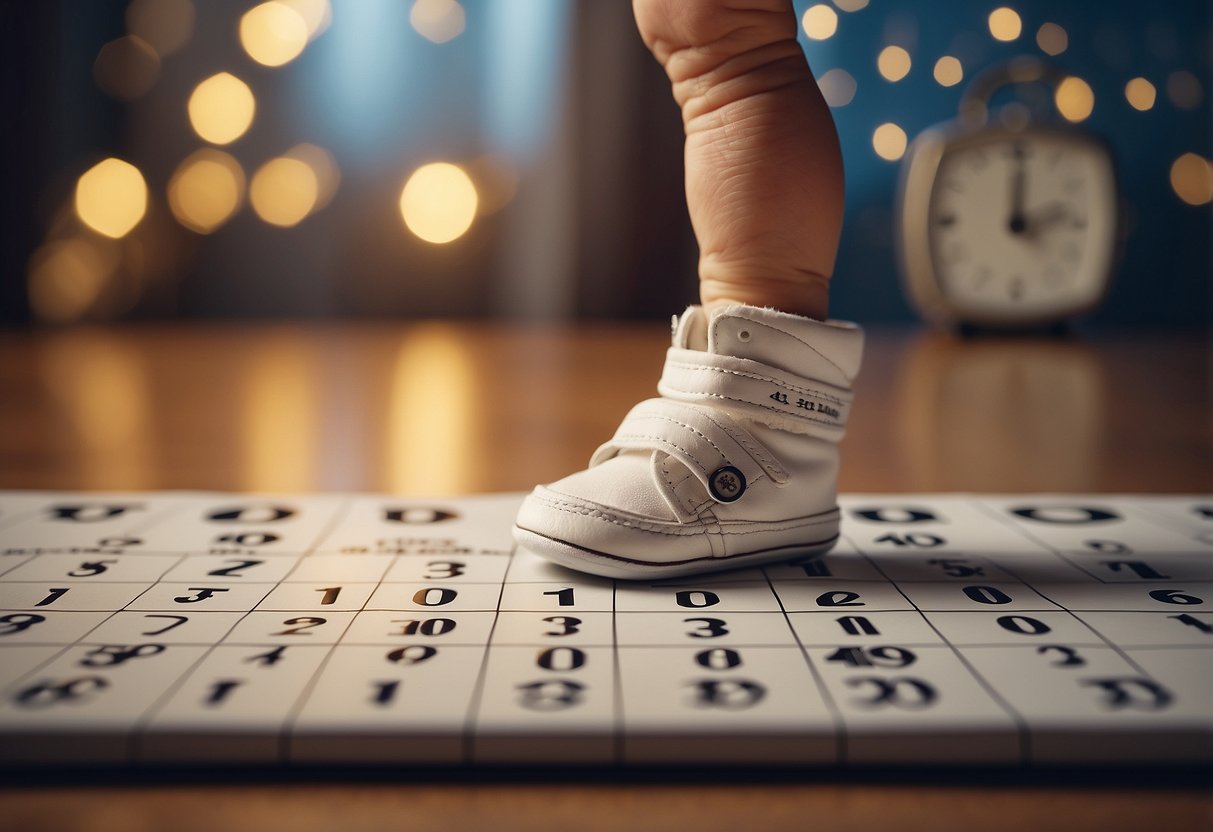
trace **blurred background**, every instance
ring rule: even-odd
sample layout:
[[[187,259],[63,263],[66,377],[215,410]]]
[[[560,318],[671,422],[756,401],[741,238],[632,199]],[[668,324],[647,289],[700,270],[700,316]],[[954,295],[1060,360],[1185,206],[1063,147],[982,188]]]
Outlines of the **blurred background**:
[[[0,321],[15,324],[130,319],[449,317],[555,320],[664,318],[695,297],[696,248],[683,205],[680,120],[665,78],[636,35],[629,3],[586,0],[85,0],[3,1],[0,21],[6,118]],[[1210,66],[1213,49],[1209,4],[1203,0],[973,3],[956,0],[800,0],[801,41],[839,126],[847,171],[848,213],[834,284],[832,314],[865,322],[913,321],[900,287],[893,244],[895,187],[905,146],[925,128],[955,117],[961,91],[979,71],[1021,55],[1047,56],[1080,81],[1050,101],[1051,117],[1103,137],[1115,153],[1124,203],[1123,257],[1111,293],[1085,325],[1201,328],[1213,319],[1211,264]],[[1026,90],[1010,90],[1002,104],[1032,103]]]

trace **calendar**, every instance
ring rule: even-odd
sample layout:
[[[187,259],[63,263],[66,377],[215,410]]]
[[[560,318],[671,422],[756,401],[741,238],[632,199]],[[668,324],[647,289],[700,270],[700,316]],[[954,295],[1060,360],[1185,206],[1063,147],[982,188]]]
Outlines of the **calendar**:
[[[567,571],[513,546],[510,532],[520,494],[429,500],[381,496],[0,492],[0,764],[201,764],[540,764],[1049,765],[1213,764],[1213,498],[1204,496],[1010,495],[844,495],[842,535],[832,553],[819,559],[657,582],[612,581]]]

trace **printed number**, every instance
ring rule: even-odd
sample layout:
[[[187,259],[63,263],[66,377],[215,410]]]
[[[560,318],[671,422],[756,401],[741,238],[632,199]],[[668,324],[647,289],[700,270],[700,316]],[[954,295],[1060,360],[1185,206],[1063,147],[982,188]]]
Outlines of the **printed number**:
[[[574,606],[574,588],[564,588],[559,590],[546,591],[542,593],[545,596],[552,596],[557,598],[557,602],[559,606]]]
[[[401,625],[398,633],[391,633],[388,635],[397,635],[410,636],[414,635],[439,636],[449,633],[456,628],[456,621],[446,618],[436,618],[432,619],[395,621],[391,623]]]
[[[40,607],[51,605],[69,591],[69,588],[51,588],[47,596],[34,605]]]
[[[242,577],[239,573],[250,568],[265,563],[261,560],[246,559],[246,560],[225,561],[234,565],[217,569],[207,572],[207,576],[230,577]]]
[[[539,652],[536,662],[539,667],[548,670],[564,672],[579,669],[586,664],[586,656],[583,650],[572,647],[555,647],[545,649]]]
[[[986,586],[967,586],[963,588],[964,594],[970,599],[975,602],[990,605],[1004,605],[1012,602],[1012,598],[1004,592],[996,587]]]
[[[389,662],[410,666],[419,664],[435,656],[438,652],[437,648],[427,645],[411,645],[390,651],[385,657]]]
[[[541,619],[546,622],[562,628],[558,631],[547,630],[542,634],[553,637],[559,637],[571,635],[579,632],[580,625],[583,623],[581,619],[569,616],[552,616]]]
[[[688,636],[694,638],[715,638],[730,634],[725,620],[715,618],[686,618],[683,623],[702,625],[697,628],[688,632]]]
[[[0,617],[0,636],[9,635],[25,631],[33,626],[46,620],[45,616],[29,613],[10,613]]]
[[[869,619],[863,616],[843,616],[835,620],[846,633],[853,636],[866,635],[879,635],[880,631]]]
[[[873,539],[877,543],[889,543],[895,546],[911,546],[925,548],[931,548],[943,545],[946,541],[938,535],[926,533],[909,533],[903,534],[889,533]]]
[[[743,679],[706,679],[690,683],[694,690],[693,705],[703,708],[717,708],[725,710],[744,710],[757,704],[765,698],[766,690],[764,686],[755,681]]]
[[[67,573],[69,577],[90,577],[101,574],[107,571],[109,566],[119,562],[116,560],[104,560],[100,561],[95,561],[83,562],[75,569]]]
[[[222,705],[227,698],[235,689],[244,684],[244,680],[232,680],[217,680],[211,687],[210,692],[204,700],[203,704],[209,707],[216,707]]]
[[[188,616],[165,614],[145,614],[144,617],[150,619],[157,619],[162,618],[169,619],[173,619],[173,623],[169,624],[158,630],[151,631],[140,633],[144,636],[156,636],[167,632],[189,621]]]
[[[1077,525],[1102,522],[1120,519],[1116,513],[1103,509],[1078,506],[1055,506],[1053,507],[1023,507],[1010,510],[1012,514],[1021,518],[1039,522],[1069,525]]]
[[[324,593],[320,601],[320,605],[333,605],[336,601],[342,588],[340,587],[330,587],[315,590],[315,591]]]
[[[866,605],[864,601],[859,600],[861,596],[858,593],[850,591],[831,591],[820,594],[816,599],[816,605],[824,607],[839,607],[862,606]]]
[[[963,558],[939,558],[927,560],[928,565],[937,565],[946,575],[957,578],[976,577],[985,577],[984,568],[979,566],[972,566]]]
[[[412,599],[414,603],[422,606],[433,607],[446,605],[454,601],[458,594],[456,590],[445,588],[432,587],[419,590],[414,594]]]
[[[377,681],[371,683],[373,687],[374,691],[372,698],[372,703],[379,706],[385,706],[390,704],[394,699],[400,684],[399,680],[393,680],[391,681]]]
[[[1195,628],[1199,631],[1206,634],[1213,634],[1213,625],[1194,616],[1187,613],[1167,616],[1167,618],[1175,620],[1186,626],[1191,626]]]
[[[874,522],[893,523],[899,524],[934,521],[940,520],[938,516],[929,511],[911,508],[874,508],[868,509],[853,510],[852,514],[859,518]]]
[[[1024,635],[1042,635],[1051,632],[1051,627],[1037,619],[1026,616],[1009,615],[997,617],[996,622],[1003,630]]]
[[[880,646],[871,648],[855,647],[841,647],[825,658],[828,662],[839,662],[850,667],[867,667],[876,666],[880,667],[901,668],[911,665],[916,661],[916,653],[904,648],[887,646]]]
[[[719,597],[715,592],[700,590],[684,590],[676,592],[676,603],[680,606],[686,608],[704,608],[717,605],[720,601]]]
[[[426,564],[426,572],[423,576],[424,579],[432,580],[441,579],[450,579],[462,576],[466,571],[466,564],[461,562],[449,561],[431,561]]]
[[[726,648],[715,648],[707,650],[703,650],[695,655],[695,662],[702,667],[715,670],[723,670],[736,668],[742,664],[742,658],[737,650]]]
[[[1123,555],[1133,554],[1133,550],[1127,545],[1117,541],[1093,539],[1084,541],[1085,546],[1093,550],[1102,554]]]
[[[163,653],[166,649],[164,645],[151,643],[134,645],[103,645],[87,652],[78,664],[83,667],[94,668],[102,668],[120,665],[132,659],[149,657]]]
[[[1150,679],[1134,677],[1120,677],[1122,678],[1080,679],[1078,684],[1098,689],[1103,695],[1102,704],[1109,709],[1116,710],[1128,709],[1150,711],[1164,710],[1173,702],[1174,697],[1165,687]]]
[[[1183,593],[1181,590],[1160,590],[1149,591],[1150,597],[1158,601],[1169,604],[1180,605],[1197,605],[1203,603],[1203,599],[1199,597]]]
[[[929,707],[938,699],[938,694],[932,685],[921,679],[906,677],[894,678],[872,677],[855,677],[845,680],[846,685],[853,688],[867,687],[871,688],[871,695],[865,699],[858,700],[859,705],[872,708],[888,706],[909,710],[917,710]]]
[[[283,621],[283,625],[288,625],[288,629],[272,634],[278,636],[307,635],[313,635],[305,631],[324,624],[328,621],[319,617],[295,617]]]
[[[231,533],[222,535],[216,538],[217,543],[232,544],[245,547],[262,546],[276,541],[280,539],[279,535],[267,532],[245,532],[241,533]]]
[[[560,711],[582,703],[585,685],[575,681],[565,680],[547,680],[522,684],[515,687],[520,693],[520,704],[527,709],[544,712]]]
[[[29,708],[49,707],[61,703],[81,700],[89,694],[101,691],[109,686],[109,680],[99,676],[82,676],[58,682],[52,681],[41,682],[23,689],[16,694],[13,701],[19,706]]]
[[[244,659],[243,662],[258,664],[264,666],[272,666],[283,660],[288,649],[286,645],[280,645],[272,649],[263,653],[255,654]]]
[[[1060,654],[1060,658],[1056,661],[1051,662],[1051,665],[1057,667],[1078,667],[1087,665],[1085,659],[1079,655],[1077,650],[1071,647],[1060,645],[1042,645],[1037,647],[1036,652],[1040,655],[1045,655],[1051,652],[1056,652]]]
[[[198,603],[210,599],[219,593],[228,592],[230,588],[202,587],[188,587],[189,591],[196,594],[189,596],[185,595],[173,597],[174,602],[183,604],[188,603]]]

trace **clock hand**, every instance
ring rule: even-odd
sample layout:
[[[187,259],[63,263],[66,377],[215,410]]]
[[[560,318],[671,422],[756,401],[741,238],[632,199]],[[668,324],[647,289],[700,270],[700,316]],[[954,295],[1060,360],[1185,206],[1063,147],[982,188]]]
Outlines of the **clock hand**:
[[[1026,166],[1022,145],[1016,144],[1013,149],[1013,155],[1016,161],[1010,185],[1011,197],[1011,211],[1008,221],[1008,228],[1012,234],[1022,234],[1027,230],[1028,224],[1025,214]]]

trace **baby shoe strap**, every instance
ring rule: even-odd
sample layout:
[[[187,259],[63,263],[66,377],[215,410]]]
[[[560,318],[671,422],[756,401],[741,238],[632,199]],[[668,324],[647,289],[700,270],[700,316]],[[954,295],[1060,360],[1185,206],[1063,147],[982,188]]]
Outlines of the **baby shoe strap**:
[[[591,458],[591,466],[602,463],[624,450],[656,450],[678,459],[701,484],[714,501],[724,503],[732,502],[742,496],[747,484],[765,475],[780,485],[789,479],[786,470],[763,445],[726,413],[718,409],[664,399],[650,399],[635,406],[624,419],[612,439],[600,447]]]
[[[849,389],[798,376],[750,359],[674,347],[669,349],[658,390],[664,398],[685,402],[715,404],[735,414],[775,427],[800,433],[811,433],[836,442],[842,437],[853,396]]]

